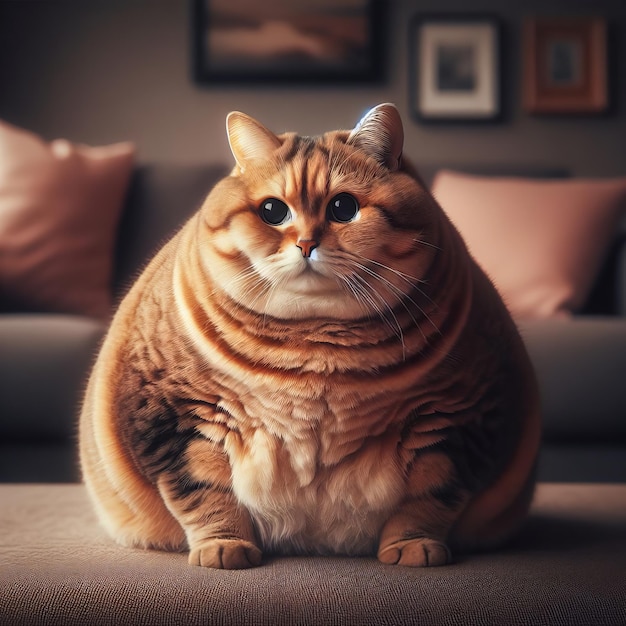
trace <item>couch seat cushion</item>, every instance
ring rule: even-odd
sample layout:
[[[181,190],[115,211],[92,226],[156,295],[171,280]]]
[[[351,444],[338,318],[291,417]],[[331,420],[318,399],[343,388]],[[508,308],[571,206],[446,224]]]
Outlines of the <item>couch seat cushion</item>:
[[[87,377],[106,327],[103,323],[89,317],[54,314],[5,314],[0,316],[0,437],[3,443],[15,441],[41,442],[50,441],[71,441],[76,437],[79,407],[86,384]]]
[[[188,566],[186,555],[128,549],[113,544],[98,526],[83,486],[0,486],[0,572],[0,602],[3,623],[36,625],[79,624],[249,624],[273,626],[307,624],[535,624],[626,624],[626,588],[623,575],[623,556],[626,552],[626,485],[570,485],[548,484],[539,487],[531,518],[520,536],[505,550],[460,558],[454,565],[426,570],[383,565],[372,558],[266,558],[261,567],[252,570],[224,571]]]
[[[626,317],[572,316],[571,318],[519,320],[519,327],[537,374],[541,392],[545,439],[550,442],[609,443],[626,442]]]

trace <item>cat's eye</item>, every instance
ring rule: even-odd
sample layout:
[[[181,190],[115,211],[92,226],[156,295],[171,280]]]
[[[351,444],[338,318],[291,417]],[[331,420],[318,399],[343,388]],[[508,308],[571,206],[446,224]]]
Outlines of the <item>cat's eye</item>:
[[[268,198],[261,203],[260,212],[262,219],[268,224],[275,226],[281,225],[289,219],[291,215],[291,211],[284,201],[274,198]]]
[[[347,193],[340,193],[329,202],[327,210],[329,218],[337,222],[349,222],[356,218],[359,211],[359,205],[356,199],[351,195]]]

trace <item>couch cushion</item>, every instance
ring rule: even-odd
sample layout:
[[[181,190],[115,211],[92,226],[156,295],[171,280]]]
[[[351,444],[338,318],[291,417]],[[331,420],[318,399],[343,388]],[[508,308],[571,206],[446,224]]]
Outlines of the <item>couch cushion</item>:
[[[227,174],[228,169],[225,165],[181,164],[171,164],[148,164],[135,168],[120,226],[116,255],[115,282],[118,297],[128,288],[144,265],[186,220],[199,209],[208,193],[217,181]]]
[[[612,443],[595,443],[591,441],[567,443],[559,442],[554,443],[544,442],[540,451],[537,473],[538,479],[544,481],[574,483],[626,483],[626,441],[622,438]]]
[[[5,444],[14,441],[67,441],[75,438],[79,407],[89,371],[105,329],[104,324],[92,318],[49,314],[13,315],[6,314],[0,317],[0,438]]]
[[[563,181],[472,176],[443,170],[436,177],[432,189],[434,195],[463,236],[471,253],[494,282],[512,313],[519,317],[547,317],[579,310],[583,305],[613,240],[617,234],[620,217],[626,212],[626,178],[606,179],[575,179]]]
[[[328,557],[266,558],[261,567],[250,570],[227,571],[188,566],[186,555],[130,549],[114,544],[99,527],[83,486],[0,486],[0,603],[3,623],[36,625],[175,624],[333,625],[510,624],[616,625],[626,623],[626,591],[623,574],[623,556],[626,552],[626,485],[540,485],[527,527],[507,549],[459,558],[456,564],[426,570],[384,565],[371,558],[342,558]]]
[[[542,396],[545,439],[549,442],[579,442],[584,443],[601,442],[612,443],[626,440],[626,317],[612,317],[574,316],[566,319],[528,319],[519,321],[519,328],[536,370]]]
[[[97,148],[73,144],[65,140],[58,140],[48,143],[34,134],[0,122],[0,311],[45,311],[82,314],[103,318],[109,315],[111,303],[112,260],[115,233],[133,164],[134,148],[129,142]]]
[[[37,440],[27,441],[8,441],[0,436],[0,483],[75,483],[81,481],[81,474],[79,464],[79,453],[75,435],[63,441],[41,441]]]
[[[561,167],[551,167],[525,163],[482,163],[474,161],[463,163],[448,162],[444,163],[426,162],[419,162],[417,169],[422,180],[430,190],[440,171],[444,170],[453,171],[466,174],[502,178],[519,177],[535,179],[568,179],[571,174],[568,169]]]

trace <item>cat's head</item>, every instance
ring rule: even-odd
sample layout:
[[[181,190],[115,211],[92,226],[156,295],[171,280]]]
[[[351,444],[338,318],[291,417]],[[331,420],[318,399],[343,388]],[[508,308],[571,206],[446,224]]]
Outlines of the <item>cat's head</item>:
[[[215,284],[247,308],[274,317],[286,319],[316,317],[351,319],[387,315],[417,293],[437,251],[440,209],[402,159],[403,127],[396,107],[383,103],[368,112],[352,131],[334,131],[315,138],[288,133],[278,136],[244,113],[234,112],[227,117],[228,140],[237,165],[229,176],[216,186],[201,210],[203,235],[199,240],[203,264]]]

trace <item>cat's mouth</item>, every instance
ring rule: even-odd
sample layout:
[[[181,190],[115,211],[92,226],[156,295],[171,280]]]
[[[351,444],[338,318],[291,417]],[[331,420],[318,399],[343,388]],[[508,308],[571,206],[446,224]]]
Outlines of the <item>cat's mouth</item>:
[[[289,283],[289,290],[301,294],[307,294],[312,295],[334,293],[338,292],[338,286],[335,279],[322,271],[318,261],[313,261],[306,259],[298,273],[292,277]]]

